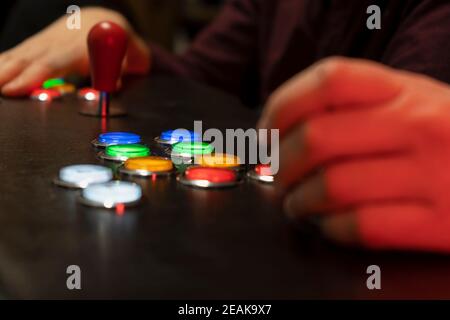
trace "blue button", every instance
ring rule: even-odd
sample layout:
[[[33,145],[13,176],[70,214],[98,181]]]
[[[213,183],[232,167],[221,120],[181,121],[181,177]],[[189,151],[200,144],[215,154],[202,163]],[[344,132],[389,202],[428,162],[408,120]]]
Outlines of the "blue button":
[[[102,144],[109,145],[116,145],[137,144],[141,142],[141,137],[138,135],[133,133],[119,132],[107,132],[109,133],[100,134],[98,138],[98,142]]]
[[[166,141],[174,143],[177,142],[197,142],[201,141],[200,135],[198,133],[191,131],[183,130],[179,129],[181,130],[168,130],[161,133],[160,139]]]

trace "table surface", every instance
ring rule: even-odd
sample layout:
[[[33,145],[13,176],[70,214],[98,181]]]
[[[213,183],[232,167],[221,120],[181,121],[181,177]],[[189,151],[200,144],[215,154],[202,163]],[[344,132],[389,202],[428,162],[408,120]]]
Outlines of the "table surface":
[[[103,130],[136,132],[149,142],[163,130],[182,127],[192,129],[194,120],[202,120],[205,128],[250,128],[256,123],[258,112],[242,106],[236,99],[213,89],[184,80],[160,77],[135,81],[113,102],[127,106],[129,116],[105,121],[79,115],[77,111],[81,103],[72,97],[46,105],[32,100],[3,100],[0,104],[0,179],[0,295],[9,298],[128,298],[211,299],[394,298],[450,298],[450,258],[438,255],[403,253],[384,253],[342,248],[326,242],[310,229],[295,227],[285,219],[272,186],[249,181],[233,189],[211,191],[194,189],[177,184],[175,180],[159,180],[155,183],[143,181],[145,200],[141,206],[129,210],[122,216],[103,210],[85,207],[77,203],[78,192],[59,188],[52,184],[52,180],[62,166],[81,163],[99,163],[89,142]],[[69,291],[66,286],[66,268],[70,265],[80,265],[82,290]],[[366,268],[374,264],[381,267],[382,291],[368,291]]]

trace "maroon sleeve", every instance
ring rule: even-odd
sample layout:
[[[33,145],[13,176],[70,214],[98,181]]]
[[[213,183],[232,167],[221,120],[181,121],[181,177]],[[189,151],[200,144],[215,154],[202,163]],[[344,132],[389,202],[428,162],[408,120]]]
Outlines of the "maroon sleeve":
[[[197,80],[223,89],[239,96],[243,96],[245,84],[252,83],[248,77],[255,77],[257,62],[257,47],[258,37],[256,0],[230,0],[224,7],[216,20],[199,35],[186,53],[182,55],[174,55],[155,45],[151,45],[152,51],[152,73],[168,73]]]
[[[450,83],[450,62],[449,58],[450,46],[450,2],[447,0],[423,0],[418,2],[402,21],[400,26],[386,50],[382,62],[394,67],[431,76],[445,82]]]

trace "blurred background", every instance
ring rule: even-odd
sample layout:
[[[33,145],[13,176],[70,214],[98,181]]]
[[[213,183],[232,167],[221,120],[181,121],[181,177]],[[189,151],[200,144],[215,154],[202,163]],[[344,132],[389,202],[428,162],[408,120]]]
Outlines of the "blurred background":
[[[67,1],[63,0],[2,0],[0,14],[0,52],[8,49],[16,45],[45,27],[64,14],[69,5],[90,6],[104,6],[121,12],[126,15],[135,28],[144,38],[158,43],[168,49],[175,52],[182,52],[199,31],[207,25],[217,14],[225,0],[99,0]]]

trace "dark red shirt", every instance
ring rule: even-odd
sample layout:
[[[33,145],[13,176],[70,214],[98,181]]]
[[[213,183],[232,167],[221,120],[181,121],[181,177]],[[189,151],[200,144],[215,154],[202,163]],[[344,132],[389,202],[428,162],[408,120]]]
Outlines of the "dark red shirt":
[[[186,53],[179,56],[173,55],[153,45],[153,72],[164,72],[194,79],[223,89],[239,96],[248,104],[262,104],[274,90],[291,77],[322,58],[336,55],[371,59],[398,68],[426,74],[443,81],[450,82],[450,1],[446,0],[401,0],[370,1],[360,0],[229,0],[218,18],[200,34]],[[369,30],[366,25],[368,17],[367,8],[374,3],[381,8],[381,30]]]

